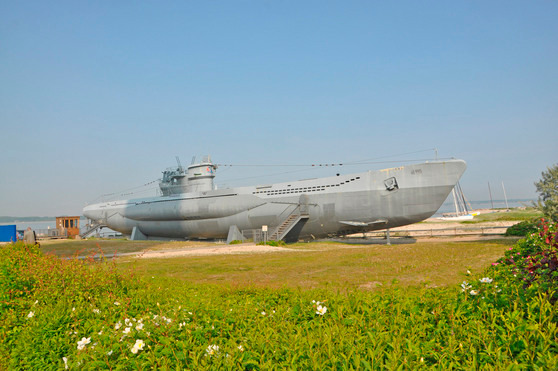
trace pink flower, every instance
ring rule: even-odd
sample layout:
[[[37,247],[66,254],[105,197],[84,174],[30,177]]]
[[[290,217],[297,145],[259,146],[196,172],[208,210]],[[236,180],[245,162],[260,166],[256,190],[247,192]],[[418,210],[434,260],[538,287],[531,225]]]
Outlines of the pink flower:
[[[493,261],[492,266],[496,266],[500,263],[495,262],[494,263]]]

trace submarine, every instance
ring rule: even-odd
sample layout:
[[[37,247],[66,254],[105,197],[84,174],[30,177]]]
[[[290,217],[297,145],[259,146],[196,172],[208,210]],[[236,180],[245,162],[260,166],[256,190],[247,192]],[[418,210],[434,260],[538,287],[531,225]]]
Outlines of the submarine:
[[[266,239],[292,242],[301,239],[308,240],[392,228],[419,222],[430,217],[439,209],[466,169],[466,162],[459,159],[435,160],[380,170],[371,170],[357,173],[268,184],[219,189],[215,187],[214,181],[218,166],[207,156],[199,162],[192,164],[185,169],[181,166],[165,170],[159,183],[160,195],[154,197],[127,199],[92,204],[85,207],[82,213],[97,226],[106,226],[127,236],[133,240],[167,239],[174,240],[205,239],[224,239],[228,242],[250,238],[265,232]]]

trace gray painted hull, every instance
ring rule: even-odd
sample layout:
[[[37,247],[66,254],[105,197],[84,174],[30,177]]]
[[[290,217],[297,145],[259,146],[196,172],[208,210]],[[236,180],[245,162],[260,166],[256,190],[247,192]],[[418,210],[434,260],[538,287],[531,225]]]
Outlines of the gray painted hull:
[[[463,160],[432,161],[431,162],[363,173],[281,183],[264,186],[244,187],[182,194],[171,196],[126,200],[89,205],[83,211],[86,217],[105,224],[112,229],[130,235],[135,227],[148,238],[186,239],[191,238],[227,238],[230,226],[237,226],[239,230],[260,229],[264,224],[272,228],[279,225],[297,208],[304,207],[308,218],[297,227],[296,238],[317,238],[346,233],[384,229],[415,223],[430,217],[437,211],[466,169],[466,164]]]

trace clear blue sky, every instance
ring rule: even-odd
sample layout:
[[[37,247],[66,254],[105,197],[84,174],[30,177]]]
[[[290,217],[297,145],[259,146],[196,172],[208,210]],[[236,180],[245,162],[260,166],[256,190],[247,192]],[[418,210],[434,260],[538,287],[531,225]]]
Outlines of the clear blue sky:
[[[400,154],[436,148],[440,156],[466,159],[469,167],[461,181],[466,196],[471,200],[488,199],[487,182],[491,182],[494,198],[503,198],[501,182],[505,183],[508,198],[536,198],[534,183],[544,169],[558,162],[558,1],[116,1],[0,1],[0,215],[18,216],[80,214],[83,206],[100,195],[138,186],[160,177],[162,168],[173,165],[177,154],[187,165],[193,155],[211,154],[215,162],[231,164],[295,164],[344,162],[400,155],[388,159],[433,158],[433,151],[406,155]],[[357,167],[284,174],[266,178],[262,175],[298,170],[291,168],[223,168],[218,169],[217,184],[235,186],[363,170]],[[372,169],[395,166],[390,163],[368,165]]]

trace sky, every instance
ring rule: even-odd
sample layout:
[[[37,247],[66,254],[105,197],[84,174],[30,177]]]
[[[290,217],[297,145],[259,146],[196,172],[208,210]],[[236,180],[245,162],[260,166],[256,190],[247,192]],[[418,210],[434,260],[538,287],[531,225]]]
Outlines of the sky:
[[[465,160],[469,166],[460,183],[468,200],[489,200],[488,183],[495,199],[503,199],[502,182],[508,199],[536,199],[535,183],[546,169],[558,162],[558,1],[248,1],[0,1],[0,215],[19,216],[81,215],[84,206],[107,194],[122,194],[150,182],[143,193],[152,192],[163,169],[176,164],[176,155],[185,166],[196,156],[210,155],[219,166],[215,183],[220,187],[262,184],[398,166],[412,160],[455,157]],[[277,166],[365,162],[359,166],[315,167]]]

